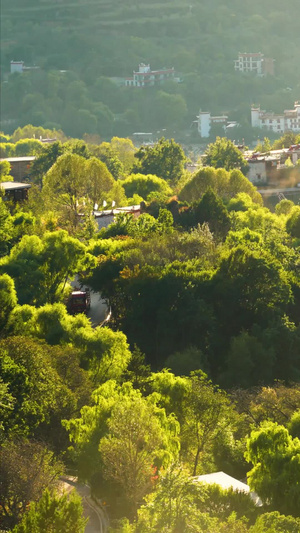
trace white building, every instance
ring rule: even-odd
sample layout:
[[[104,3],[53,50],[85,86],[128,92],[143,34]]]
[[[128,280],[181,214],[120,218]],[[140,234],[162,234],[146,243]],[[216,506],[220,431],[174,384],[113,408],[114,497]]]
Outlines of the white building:
[[[13,61],[13,59],[10,63],[10,72],[12,73],[19,72],[17,73],[22,73],[24,68],[24,62],[22,61]]]
[[[248,485],[234,478],[223,472],[216,472],[214,473],[197,476],[193,478],[194,482],[207,484],[212,485],[219,485],[223,490],[227,490],[231,489],[237,492],[241,492],[249,495],[250,498],[254,501],[255,505],[259,506],[263,505],[260,499],[256,493],[250,491],[250,489]]]
[[[238,122],[228,121],[228,115],[211,116],[210,112],[204,112],[200,111],[197,117],[198,121],[198,131],[201,137],[209,137],[212,125],[218,124],[224,127],[224,132],[228,128],[236,127]]]
[[[35,70],[39,70],[40,67],[36,66],[30,66],[32,67],[25,66],[24,61],[16,61],[12,60],[10,63],[10,73],[12,74],[18,72],[16,73],[21,73],[21,74],[25,72]]]
[[[284,110],[283,114],[277,114],[270,112],[263,111],[258,107],[251,107],[251,123],[252,127],[261,128],[265,128],[270,130],[276,133],[283,133],[287,131],[291,131],[296,133],[300,132],[300,102],[295,102],[294,109],[292,110]]]
[[[155,70],[151,70],[150,65],[142,63],[139,66],[139,70],[133,72],[133,78],[126,78],[125,85],[129,87],[143,87],[159,85],[164,83],[167,79],[175,80],[175,71],[173,67],[168,69]]]
[[[235,71],[246,73],[251,72],[259,76],[270,75],[274,75],[274,59],[270,58],[266,58],[261,52],[257,53],[240,53],[239,51],[238,59],[234,61],[234,65]]]

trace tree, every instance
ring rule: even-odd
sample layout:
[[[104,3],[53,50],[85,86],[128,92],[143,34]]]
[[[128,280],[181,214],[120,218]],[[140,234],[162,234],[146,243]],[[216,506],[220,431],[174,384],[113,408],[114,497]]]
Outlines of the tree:
[[[116,154],[118,158],[121,162],[127,175],[130,172],[133,166],[135,161],[135,157],[136,149],[133,143],[130,138],[125,138],[113,137],[110,144],[112,149]]]
[[[108,435],[101,439],[99,448],[104,466],[104,476],[109,480],[113,481],[121,488],[130,507],[129,516],[135,515],[138,506],[147,492],[151,489],[158,471],[162,466],[166,466],[177,457],[179,443],[177,439],[178,426],[174,417],[167,417],[163,409],[159,409],[154,403],[137,394],[136,397],[124,398],[114,406],[108,424]]]
[[[54,455],[39,443],[21,440],[15,442],[9,441],[1,445],[0,452],[0,496],[1,502],[0,515],[2,523],[7,529],[15,526],[25,512],[30,502],[39,500],[44,490],[54,486],[58,478],[63,473],[62,464],[54,458]]]
[[[239,169],[234,169],[229,172],[222,168],[203,167],[186,183],[180,192],[179,195],[180,200],[191,202],[199,201],[202,195],[210,188],[221,198],[225,200],[229,200],[240,193],[245,193],[250,196],[254,203],[254,206],[258,205],[262,205],[262,198],[253,185],[242,173]]]
[[[47,434],[56,418],[73,414],[76,408],[75,396],[71,393],[61,379],[52,364],[51,353],[47,346],[35,340],[25,337],[15,336],[2,340],[0,344],[0,353],[1,357],[0,366],[2,378],[14,400],[12,407],[6,414],[6,418],[3,422],[3,429],[6,435],[41,436]],[[55,435],[58,443],[61,437],[61,430],[59,425]],[[51,441],[55,440],[52,435]]]
[[[125,193],[127,197],[131,197],[135,194],[137,194],[147,201],[149,194],[154,192],[160,194],[162,194],[166,197],[171,196],[172,190],[168,185],[164,179],[158,177],[153,175],[136,174],[132,174],[122,181],[122,186],[124,187]]]
[[[93,208],[95,203],[102,203],[106,193],[112,189],[115,182],[113,178],[105,164],[94,156],[86,161],[85,170],[86,174],[86,178],[89,183],[87,190],[87,196],[91,201]]]
[[[47,204],[56,206],[61,212],[61,216],[73,231],[77,228],[80,220],[80,215],[88,209],[92,211],[95,202],[103,200],[103,195],[112,189],[114,182],[113,178],[104,163],[95,158],[88,159],[75,153],[67,152],[61,156],[57,160],[47,173],[44,179],[43,195]]]
[[[285,215],[289,215],[291,211],[295,204],[290,200],[286,199],[282,199],[279,203],[276,204],[275,209],[276,214],[280,216],[281,214]]]
[[[6,257],[1,266],[1,270],[9,274],[14,279],[19,302],[21,304],[27,303],[39,305],[47,302],[52,303],[58,300],[62,299],[65,286],[68,279],[73,277],[77,273],[88,268],[88,266],[93,264],[94,260],[91,255],[87,253],[86,247],[78,240],[68,235],[66,231],[62,230],[55,232],[46,232],[41,239],[35,235],[29,236],[25,235],[22,239],[12,250],[10,256]],[[23,281],[26,272],[26,285]]]
[[[212,233],[224,238],[229,230],[230,226],[230,218],[226,209],[221,199],[217,197],[212,189],[208,189],[203,196],[199,203],[195,207],[195,225],[200,224],[207,223]]]
[[[215,274],[213,280],[215,285],[214,294],[214,300],[218,318],[226,330],[228,338],[228,327],[230,327],[232,336],[246,327],[247,331],[254,321],[265,321],[269,318],[283,313],[292,296],[290,282],[280,263],[272,257],[270,253],[257,250],[251,250],[243,246],[237,246],[222,259],[218,270]]]
[[[254,525],[249,529],[250,533],[298,533],[300,526],[300,519],[295,518],[291,516],[282,515],[277,511],[265,513],[258,517]]]
[[[26,156],[37,155],[42,152],[43,146],[43,145],[41,141],[36,139],[21,139],[15,143],[15,153],[16,157]]]
[[[10,177],[11,166],[9,162],[5,160],[1,161],[0,162],[0,182],[9,181],[13,181],[13,177],[11,175]]]
[[[300,208],[296,205],[291,211],[286,221],[286,229],[289,234],[293,237],[299,239],[300,237]]]
[[[138,517],[132,531],[143,533],[149,532],[154,533],[164,532],[169,533],[182,532],[191,533],[198,530],[198,532],[216,530],[217,525],[217,521],[201,512],[197,504],[199,500],[201,501],[205,492],[195,483],[184,469],[180,466],[173,465],[162,473],[153,492],[145,498],[145,503],[138,511]]]
[[[193,477],[197,474],[200,466],[205,460],[205,454],[209,453],[213,442],[224,430],[228,425],[230,420],[231,414],[230,404],[225,392],[221,390],[211,382],[202,371],[192,372],[188,385],[188,392],[184,402],[184,418],[181,425],[181,429],[182,455],[190,466]]]
[[[272,148],[274,150],[279,150],[283,148],[288,148],[292,145],[297,143],[297,136],[294,132],[289,131],[285,133],[278,139],[273,143]]]
[[[14,528],[12,533],[84,533],[87,521],[83,517],[83,509],[80,496],[73,490],[70,495],[59,495],[46,489],[38,502],[31,502],[29,509],[24,515],[20,523]]]
[[[45,199],[49,204],[53,205],[62,210],[71,227],[76,228],[79,222],[79,202],[86,196],[87,190],[87,179],[85,169],[85,158],[76,154],[66,153],[60,156],[45,176],[44,181],[43,191]]]
[[[228,171],[234,169],[240,169],[245,175],[248,170],[248,164],[240,151],[233,143],[233,142],[226,138],[217,137],[215,143],[209,144],[205,151],[204,159],[207,166],[211,166],[215,168],[223,168]]]
[[[7,322],[9,315],[12,310],[17,304],[17,298],[14,283],[12,279],[6,274],[2,274],[4,275],[0,275],[0,330],[3,330]]]
[[[110,142],[104,142],[99,145],[89,145],[89,149],[92,154],[103,162],[115,180],[121,178],[124,172],[124,168],[123,165],[119,159],[117,154],[112,148]]]
[[[10,246],[12,240],[14,235],[13,218],[10,213],[6,205],[1,196],[1,185],[0,187],[0,257],[4,256],[8,253]]]
[[[42,183],[43,177],[54,164],[58,158],[63,154],[63,148],[61,142],[57,141],[44,146],[41,152],[32,163],[30,170],[30,175],[34,182],[41,185]]]
[[[136,152],[135,156],[139,162],[137,163],[133,170],[135,173],[150,174],[154,175],[166,180],[172,187],[176,184],[182,176],[184,169],[184,165],[186,161],[186,157],[180,145],[176,143],[173,139],[169,140],[162,138],[153,146],[143,146]]]
[[[290,514],[296,517],[300,517],[300,488],[299,484],[300,474],[300,443],[299,439],[293,439],[286,428],[275,423],[269,422],[265,422],[261,424],[260,428],[252,432],[247,442],[247,451],[245,454],[247,461],[252,463],[253,467],[248,474],[248,480],[251,490],[256,491],[264,503],[268,503],[272,509],[277,510],[284,514]]]

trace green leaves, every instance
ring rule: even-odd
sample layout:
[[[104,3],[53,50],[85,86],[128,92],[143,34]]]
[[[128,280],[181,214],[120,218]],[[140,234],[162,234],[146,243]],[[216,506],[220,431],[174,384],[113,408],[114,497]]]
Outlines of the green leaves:
[[[240,169],[246,175],[248,168],[248,163],[244,158],[241,152],[234,144],[234,143],[225,137],[217,137],[215,143],[209,144],[205,152],[205,163],[207,166],[211,166],[215,168],[223,168],[228,171],[234,169]]]
[[[294,516],[300,516],[300,489],[299,485],[300,473],[300,443],[299,439],[293,439],[286,428],[275,423],[268,422],[264,422],[259,429],[252,432],[250,437],[247,442],[247,451],[245,455],[246,459],[254,465],[252,469],[248,474],[248,479],[251,489],[256,491],[261,498],[263,502],[267,502],[271,505],[272,509],[276,509],[284,514],[290,514]]]
[[[70,495],[65,494],[59,495],[52,491],[46,490],[38,502],[32,502],[29,509],[19,524],[13,529],[13,533],[51,533],[55,531],[55,533],[84,533],[87,521],[83,517],[83,509],[80,496],[73,490]]]
[[[25,235],[19,243],[12,249],[11,254],[2,260],[1,270],[8,273],[14,279],[19,302],[21,304],[28,304],[40,305],[46,302],[53,303],[58,300],[63,298],[63,292],[67,279],[72,277],[77,273],[88,268],[95,263],[94,258],[88,254],[85,246],[78,240],[69,236],[66,231],[61,231],[45,233],[41,239],[35,235],[29,236]],[[26,277],[26,283],[23,282]]]

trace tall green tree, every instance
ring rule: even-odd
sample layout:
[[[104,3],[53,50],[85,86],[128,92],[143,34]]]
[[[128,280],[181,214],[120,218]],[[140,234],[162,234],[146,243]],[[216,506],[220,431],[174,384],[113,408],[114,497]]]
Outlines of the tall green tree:
[[[1,271],[9,274],[14,279],[19,302],[21,304],[31,304],[40,305],[47,302],[52,303],[63,298],[63,291],[68,278],[73,278],[75,274],[85,269],[94,262],[93,258],[88,254],[85,246],[78,240],[68,235],[66,231],[62,230],[55,232],[46,232],[41,239],[35,235],[29,236],[25,235],[19,243],[12,249],[11,254],[2,260]],[[26,272],[26,285],[23,281]]]
[[[256,491],[264,503],[268,503],[273,509],[285,514],[289,514],[296,517],[300,517],[300,488],[299,484],[300,474],[300,442],[298,438],[293,439],[286,428],[275,423],[267,422],[261,424],[260,428],[252,432],[247,442],[247,451],[245,455],[247,461],[252,463],[253,467],[248,474],[248,482],[252,490]]]
[[[0,494],[1,504],[0,511],[1,525],[8,529],[13,528],[24,514],[27,509],[30,502],[39,500],[46,488],[50,488],[54,486],[58,478],[63,472],[62,464],[56,460],[52,452],[39,443],[21,440],[15,442],[9,441],[1,445],[0,452]]]
[[[175,185],[183,175],[184,165],[186,161],[186,157],[180,145],[176,143],[173,139],[169,140],[162,138],[153,146],[143,146],[136,152],[135,157],[137,158],[138,162],[133,170],[135,173],[150,174],[155,175],[166,180],[171,186]]]
[[[205,163],[207,166],[211,166],[215,168],[223,168],[228,171],[234,169],[240,169],[246,175],[248,168],[248,164],[241,152],[234,144],[234,143],[225,137],[217,137],[215,142],[208,145],[205,151],[204,158]]]
[[[130,507],[129,516],[135,515],[138,506],[147,492],[151,490],[153,484],[159,468],[167,465],[176,459],[178,453],[179,441],[176,437],[178,429],[175,418],[167,417],[163,409],[159,409],[154,403],[136,394],[136,397],[124,398],[114,406],[108,424],[108,435],[101,439],[99,448],[104,466],[104,477],[114,482],[121,488]]]
[[[87,521],[83,516],[83,509],[80,496],[73,490],[70,495],[64,494],[60,495],[46,489],[38,502],[31,502],[28,510],[23,517],[20,523],[13,529],[13,533],[84,533]]]

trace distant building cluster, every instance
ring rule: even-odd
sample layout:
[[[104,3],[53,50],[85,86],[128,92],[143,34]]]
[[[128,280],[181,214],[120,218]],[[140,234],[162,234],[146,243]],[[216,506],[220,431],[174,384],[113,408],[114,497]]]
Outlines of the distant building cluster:
[[[238,126],[237,122],[228,120],[228,116],[223,114],[217,116],[213,116],[207,111],[201,111],[197,117],[198,127],[198,131],[201,137],[206,138],[210,137],[210,130],[213,125],[221,125],[224,129],[224,131]]]
[[[175,78],[175,71],[173,67],[164,69],[156,70],[152,70],[149,64],[140,63],[138,71],[133,71],[133,77],[125,78],[125,85],[129,87],[143,87],[159,85],[163,84],[167,80],[173,80],[177,81]]]
[[[276,114],[272,112],[267,112],[260,109],[260,107],[252,107],[251,112],[251,123],[252,127],[261,128],[265,128],[279,134],[284,132],[291,131],[296,133],[300,132],[300,101],[294,103],[294,109],[290,110],[286,110],[281,114]]]
[[[274,59],[265,57],[261,52],[257,53],[239,53],[238,58],[234,61],[234,65],[235,71],[246,73],[250,72],[255,74],[258,76],[274,75],[274,65],[275,61]]]

